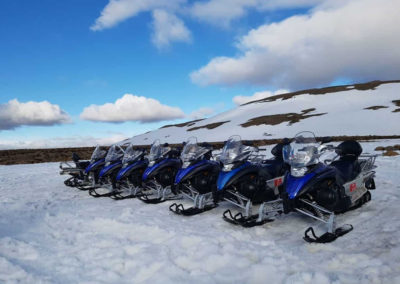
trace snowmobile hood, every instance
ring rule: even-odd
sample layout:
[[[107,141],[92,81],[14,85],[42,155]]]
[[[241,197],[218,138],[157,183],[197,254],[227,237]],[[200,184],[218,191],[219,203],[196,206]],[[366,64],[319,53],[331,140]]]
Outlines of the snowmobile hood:
[[[135,168],[136,167],[144,166],[148,163],[145,161],[137,161],[121,169],[118,173],[116,179],[118,181],[122,179],[125,175],[127,173],[131,171],[131,169]]]
[[[230,171],[226,172],[221,171],[219,174],[217,182],[217,190],[219,191],[223,190],[229,181],[238,173],[242,170],[246,168],[251,164],[249,163],[245,163],[240,166]]]
[[[177,184],[181,182],[185,177],[193,171],[199,168],[210,165],[218,165],[218,163],[214,161],[207,160],[203,160],[198,162],[193,165],[186,168],[182,168],[178,170],[177,174],[175,177],[175,184]]]
[[[93,169],[102,164],[105,163],[105,158],[101,158],[103,159],[100,159],[88,165],[86,169],[85,170],[86,175],[88,173]]]
[[[286,191],[289,195],[289,199],[294,199],[298,194],[304,187],[316,174],[315,172],[311,172],[301,177],[295,177],[293,176],[289,173],[286,174],[285,179]]]
[[[293,199],[297,197],[300,192],[310,181],[319,179],[331,173],[331,168],[321,164],[320,164],[312,170],[301,177],[295,177],[290,174],[290,171],[288,171],[285,177],[285,189],[289,196],[289,199]]]
[[[99,174],[99,176],[100,178],[106,175],[116,167],[122,164],[122,161],[118,161],[113,163],[112,163],[109,165],[102,168]]]

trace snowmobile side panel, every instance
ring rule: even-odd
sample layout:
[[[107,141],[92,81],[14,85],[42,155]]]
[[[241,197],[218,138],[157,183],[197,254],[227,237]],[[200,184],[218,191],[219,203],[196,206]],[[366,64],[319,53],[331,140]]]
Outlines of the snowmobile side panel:
[[[86,175],[88,172],[89,174],[89,172],[102,164],[103,164],[105,163],[105,159],[103,158],[104,159],[100,159],[90,164],[89,165],[85,170]]]
[[[221,171],[219,174],[217,182],[217,191],[221,191],[225,188],[231,184],[240,177],[253,171],[256,172],[257,170],[251,163],[247,162],[240,166],[230,171],[226,172]]]
[[[186,168],[183,168],[179,169],[177,174],[176,175],[175,180],[175,184],[178,184],[190,178],[197,173],[204,170],[208,169],[212,169],[218,167],[218,163],[214,161],[207,160],[203,160],[193,165]]]
[[[139,168],[145,167],[148,164],[144,161],[137,161],[121,169],[120,170],[117,175],[116,180],[119,181],[124,177],[127,175],[131,172]]]
[[[118,162],[111,164],[102,168],[99,174],[99,178],[100,178],[106,175],[113,170],[117,168],[117,167],[122,165],[122,163],[123,162],[119,161]]]
[[[180,159],[165,159],[160,162],[152,166],[147,168],[144,172],[142,178],[143,181],[145,181],[157,174],[160,169],[170,166],[178,168],[179,166],[180,168],[181,163]]]

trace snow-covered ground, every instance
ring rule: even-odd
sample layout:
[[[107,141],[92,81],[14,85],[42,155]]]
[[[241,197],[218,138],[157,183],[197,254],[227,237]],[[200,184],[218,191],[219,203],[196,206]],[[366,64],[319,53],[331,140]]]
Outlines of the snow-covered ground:
[[[294,137],[299,131],[310,130],[315,132],[316,136],[340,136],[345,135],[349,136],[382,135],[400,135],[400,112],[395,111],[400,108],[396,105],[400,100],[400,83],[386,83],[376,87],[375,89],[359,90],[349,86],[346,91],[341,91],[317,95],[313,95],[306,92],[288,99],[280,99],[263,102],[255,102],[237,107],[209,118],[183,126],[174,126],[162,128],[132,137],[130,141],[137,145],[152,144],[155,139],[160,139],[161,142],[176,143],[181,143],[192,136],[198,137],[198,141],[216,142],[225,141],[232,135],[240,135],[245,139],[252,139],[256,140]],[[306,117],[295,123],[284,121],[280,122],[277,116],[282,115],[288,118],[304,113]],[[264,116],[274,116],[259,124],[246,127],[241,126],[251,120]],[[225,123],[213,129],[197,128],[208,125],[225,122]],[[377,107],[377,109],[367,109],[372,107]]]
[[[115,201],[109,198],[97,199],[91,197],[85,192],[63,186],[63,176],[58,176],[58,163],[27,165],[0,166],[0,283],[187,283],[312,283],[400,283],[400,157],[379,157],[376,181],[377,189],[372,192],[372,201],[363,207],[339,216],[338,224],[349,223],[355,226],[352,232],[330,244],[309,244],[302,240],[303,232],[309,225],[318,226],[309,219],[295,214],[281,217],[274,222],[258,227],[248,229],[234,226],[222,220],[222,212],[230,206],[223,203],[215,210],[191,217],[177,216],[167,210],[171,202],[155,205],[145,204],[138,200]],[[400,144],[399,140],[362,144],[368,152],[380,145]]]

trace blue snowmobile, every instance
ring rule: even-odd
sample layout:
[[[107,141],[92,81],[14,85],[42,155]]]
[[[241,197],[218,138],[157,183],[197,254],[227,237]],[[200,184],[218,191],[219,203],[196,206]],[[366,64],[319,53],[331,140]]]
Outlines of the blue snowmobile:
[[[253,146],[251,142],[242,142],[240,136],[232,136],[225,144],[219,160],[223,167],[218,177],[216,194],[218,200],[224,200],[240,208],[241,212],[234,214],[230,210],[226,210],[223,214],[224,220],[236,225],[240,225],[246,227],[252,227],[257,225],[261,225],[269,221],[269,219],[260,218],[259,214],[252,214],[253,207],[259,206],[265,202],[276,199],[279,193],[278,189],[283,182],[283,176],[288,167],[283,160],[281,151],[285,142],[277,144],[271,151],[275,158],[268,160],[263,160],[260,156],[258,148]]]
[[[175,177],[174,187],[176,192],[189,200],[193,201],[193,206],[185,209],[183,204],[174,203],[168,208],[174,213],[187,216],[198,214],[213,209],[216,205],[216,201],[214,198],[214,194],[216,190],[216,183],[219,171],[220,171],[220,164],[216,161],[212,159],[212,153],[213,149],[211,145],[206,143],[198,144],[197,142],[197,138],[191,137],[186,142],[181,154],[182,167],[178,171]]]
[[[285,160],[290,166],[290,170],[286,173],[283,186],[279,200],[269,202],[264,204],[260,211],[261,219],[269,219],[282,213],[298,212],[321,222],[327,225],[327,232],[320,236],[316,236],[313,228],[309,227],[305,232],[304,240],[308,242],[326,243],[331,242],[351,231],[353,227],[349,224],[336,228],[336,215],[361,206],[371,199],[370,190],[375,189],[375,160],[377,155],[362,154],[362,147],[357,141],[351,140],[340,143],[337,147],[330,145],[325,145],[330,139],[324,139],[319,144],[312,132],[302,132],[296,135],[292,143],[283,148],[283,155]],[[320,156],[333,150],[337,155],[333,158],[320,163]]]
[[[172,148],[166,143],[162,145],[158,139],[152,144],[149,155],[147,157],[149,162],[148,166],[144,172],[142,178],[142,191],[138,198],[147,203],[157,204],[168,200],[172,200],[180,198],[173,187],[176,174],[181,166],[181,160],[179,159],[180,151]]]
[[[102,167],[104,166],[105,162],[105,156],[107,152],[97,145],[89,161],[81,160],[77,154],[73,152],[72,158],[75,165],[74,167],[70,162],[60,162],[60,175],[71,175],[71,177],[64,181],[65,185],[72,187],[75,187],[81,190],[88,190],[98,186],[97,184],[98,180],[98,176]]]
[[[94,197],[107,197],[111,196],[115,193],[117,189],[115,180],[118,172],[122,166],[122,158],[124,155],[124,149],[119,145],[112,145],[109,149],[105,158],[105,164],[101,169],[98,175],[98,187],[96,187],[89,189],[89,194]]]
[[[116,185],[116,190],[114,194],[110,197],[114,199],[119,200],[130,198],[135,198],[141,193],[142,189],[142,177],[144,172],[148,165],[148,161],[146,157],[146,150],[142,148],[135,147],[134,145],[129,145],[126,149],[122,161],[122,168],[118,172],[115,179]]]

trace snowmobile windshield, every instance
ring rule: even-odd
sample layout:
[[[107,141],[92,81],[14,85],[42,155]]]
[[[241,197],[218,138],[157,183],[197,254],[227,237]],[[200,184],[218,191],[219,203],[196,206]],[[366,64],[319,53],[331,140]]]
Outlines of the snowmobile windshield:
[[[224,164],[231,164],[235,162],[242,161],[248,158],[253,151],[254,151],[254,147],[249,146],[245,146],[242,144],[241,137],[236,135],[231,137],[230,137],[224,146],[220,157],[220,161]]]
[[[126,148],[122,161],[123,164],[129,163],[135,161],[142,155],[143,151],[134,148],[133,145],[130,145]]]
[[[193,137],[192,137],[187,140],[187,141],[182,151],[181,155],[181,159],[183,163],[192,161],[197,159],[209,151],[207,148],[199,146],[197,142],[197,138]]]
[[[318,149],[320,145],[316,140],[314,133],[310,132],[299,132],[295,137],[293,142],[288,145],[284,146],[283,151],[283,156],[285,161],[293,167],[297,168],[304,167],[318,163],[319,152]]]
[[[162,145],[161,146],[160,140],[155,140],[157,141],[154,141],[151,147],[150,152],[148,156],[148,160],[151,162],[151,161],[155,161],[167,153],[170,149],[170,147],[166,147]]]
[[[105,157],[106,153],[107,153],[106,151],[101,149],[99,145],[98,144],[92,154],[91,159],[92,161],[100,159]]]
[[[107,162],[110,162],[119,160],[123,157],[124,153],[121,147],[117,146],[118,145],[114,145],[112,146],[111,146],[107,153],[105,160],[107,164]]]

